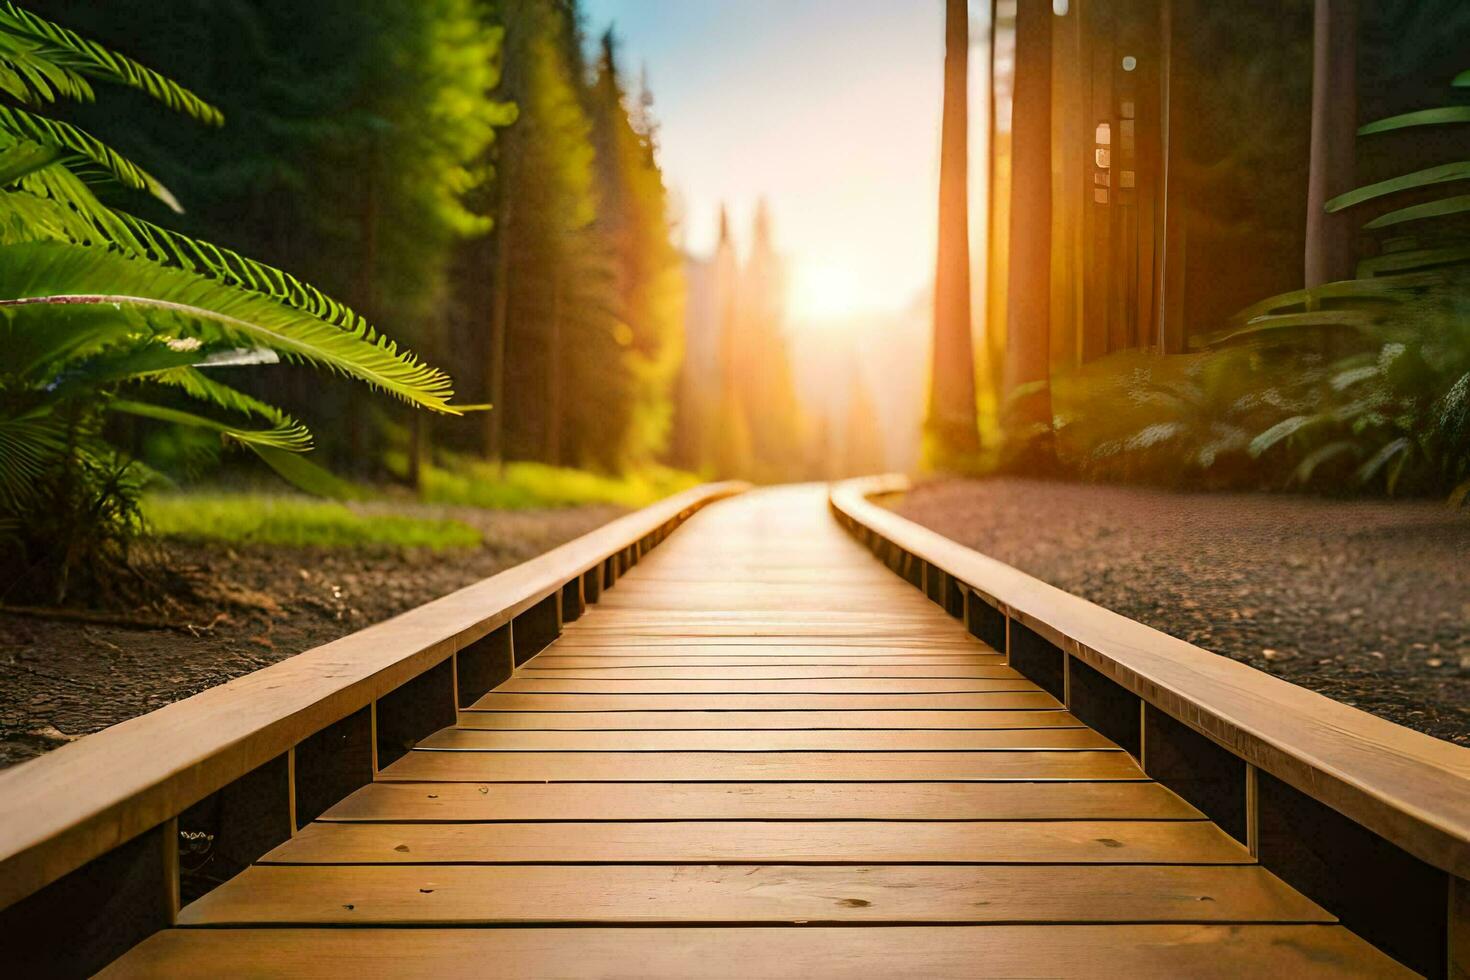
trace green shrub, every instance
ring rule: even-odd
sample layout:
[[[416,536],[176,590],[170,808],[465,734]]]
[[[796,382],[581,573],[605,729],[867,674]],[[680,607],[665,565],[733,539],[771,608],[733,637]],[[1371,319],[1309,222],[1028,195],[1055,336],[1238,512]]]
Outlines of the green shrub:
[[[531,462],[514,462],[497,466],[478,459],[440,453],[437,464],[425,467],[421,477],[421,499],[427,502],[502,510],[553,508],[601,504],[637,509],[699,483],[693,474],[665,467],[651,466],[616,476]],[[389,455],[389,468],[402,472],[406,464],[402,454]]]
[[[373,550],[388,548],[427,548],[433,550],[479,547],[482,543],[481,531],[460,521],[425,519],[371,512],[358,512],[340,503],[296,496],[277,496],[258,494],[192,494],[150,496],[142,500],[142,515],[152,533],[186,540],[297,547],[353,548]]]

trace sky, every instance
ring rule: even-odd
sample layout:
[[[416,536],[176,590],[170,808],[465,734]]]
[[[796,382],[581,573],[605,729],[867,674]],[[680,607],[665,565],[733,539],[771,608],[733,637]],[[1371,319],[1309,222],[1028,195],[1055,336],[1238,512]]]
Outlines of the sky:
[[[748,243],[755,202],[763,196],[769,201],[776,243],[789,260],[791,317],[797,322],[904,309],[928,287],[933,275],[943,54],[943,0],[583,0],[587,31],[594,40],[611,23],[620,39],[621,64],[630,81],[644,68],[660,126],[660,162],[679,203],[685,247],[699,255],[711,251],[717,236],[718,208],[727,205],[738,247]],[[971,161],[983,161],[983,102],[972,93]],[[982,47],[972,48],[972,86],[983,69]],[[972,176],[972,198],[982,189]]]

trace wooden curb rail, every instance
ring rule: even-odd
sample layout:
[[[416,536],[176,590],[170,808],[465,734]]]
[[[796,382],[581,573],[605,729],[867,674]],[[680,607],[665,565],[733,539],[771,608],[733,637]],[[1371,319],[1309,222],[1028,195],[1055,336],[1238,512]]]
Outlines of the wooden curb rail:
[[[562,627],[683,521],[706,504],[743,491],[743,483],[719,483],[696,487],[621,518],[523,564],[394,618],[111,728],[0,773],[0,928],[11,969],[38,967],[48,975],[89,974],[161,927],[169,926],[190,889],[187,843],[193,841],[224,867],[244,867],[356,789],[424,737],[454,722],[458,709],[473,702],[556,637]]]
[[[838,521],[891,567],[968,626],[972,633],[1008,655],[1009,664],[1055,695],[1077,717],[1132,753],[1149,776],[1167,785],[1244,843],[1263,865],[1340,918],[1344,925],[1419,972],[1431,976],[1470,976],[1470,750],[1415,732],[1175,638],[1078,598],[908,520],[868,499],[909,489],[907,477],[886,475],[835,485],[829,503]]]

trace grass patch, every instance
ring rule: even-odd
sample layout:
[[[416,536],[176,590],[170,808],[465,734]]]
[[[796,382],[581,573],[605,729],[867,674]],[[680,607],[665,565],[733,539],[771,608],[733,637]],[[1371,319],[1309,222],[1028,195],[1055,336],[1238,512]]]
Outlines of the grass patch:
[[[300,497],[239,493],[152,495],[143,500],[142,513],[149,529],[159,536],[205,541],[302,547],[387,549],[392,548],[428,548],[434,550],[478,547],[483,543],[480,530],[455,520],[426,519],[387,514],[360,514],[340,503]]]
[[[637,509],[700,483],[698,476],[670,468],[653,466],[622,476],[606,476],[587,471],[527,462],[515,462],[497,466],[467,458],[450,458],[426,469],[421,500],[432,503],[506,510],[553,508],[600,504]]]

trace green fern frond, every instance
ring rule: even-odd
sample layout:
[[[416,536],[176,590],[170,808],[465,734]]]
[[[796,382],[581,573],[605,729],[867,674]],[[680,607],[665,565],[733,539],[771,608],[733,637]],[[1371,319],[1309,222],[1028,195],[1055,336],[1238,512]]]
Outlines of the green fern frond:
[[[56,64],[93,77],[119,83],[143,92],[168,107],[211,125],[219,125],[224,121],[221,111],[178,83],[104,46],[32,13],[8,1],[0,4],[0,30],[38,43],[47,57]]]
[[[146,257],[146,250],[119,214],[102,203],[88,185],[64,165],[54,163],[29,173],[20,179],[18,187],[22,194],[0,194],[0,206],[12,206],[32,215],[40,215],[41,209],[29,202],[11,203],[25,197],[41,198],[52,207],[44,223],[47,229],[60,229],[57,233],[32,235],[24,240],[48,237],[83,245],[107,244],[133,255]]]
[[[25,176],[21,187],[47,200],[39,205],[25,195],[0,195],[0,230],[10,216],[11,233],[0,232],[2,243],[48,239],[68,241],[78,245],[106,243],[123,253],[198,274],[225,284],[250,290],[330,323],[367,340],[376,341],[379,333],[358,313],[309,284],[273,266],[247,258],[237,252],[172,231],[126,213],[113,211],[100,202],[86,185],[63,167],[46,167]],[[0,152],[0,175],[4,174],[5,152]]]
[[[327,367],[422,407],[451,414],[460,412],[448,402],[452,395],[450,378],[381,336],[373,339],[291,308],[262,295],[231,287],[189,272],[140,262],[121,255],[51,241],[0,246],[0,310],[12,318],[80,310],[101,310],[151,332],[200,337],[201,341],[267,347],[289,357]]]
[[[45,146],[29,140],[20,140],[0,151],[0,186],[10,184],[55,163],[61,154],[57,148]]]
[[[94,93],[87,79],[71,69],[46,57],[39,43],[8,32],[0,20],[0,86],[19,101],[34,104],[53,102],[60,96],[76,101],[92,101]]]
[[[292,452],[306,452],[312,447],[310,433],[301,425],[278,425],[269,429],[253,430],[231,425],[203,416],[181,410],[128,399],[115,399],[108,403],[108,408],[112,411],[185,426],[215,431],[230,440],[246,446],[260,446]]]
[[[250,290],[330,323],[370,341],[377,339],[377,333],[367,321],[348,306],[278,268],[247,258],[232,250],[188,237],[127,214],[115,213],[118,223],[130,233],[130,242],[117,243],[159,263],[197,273],[220,282]],[[98,229],[105,234],[111,234],[105,229]]]
[[[15,507],[31,496],[35,484],[67,449],[67,439],[64,425],[56,417],[43,413],[29,413],[16,417],[0,418],[0,505]]]
[[[149,380],[176,387],[193,398],[242,415],[256,417],[280,427],[305,429],[297,421],[284,411],[215,380],[193,366],[166,370],[150,376]]]
[[[13,107],[0,106],[0,128],[17,138],[60,149],[98,166],[126,186],[147,192],[177,212],[183,211],[173,194],[150,174],[83,130],[64,122],[35,115]]]

